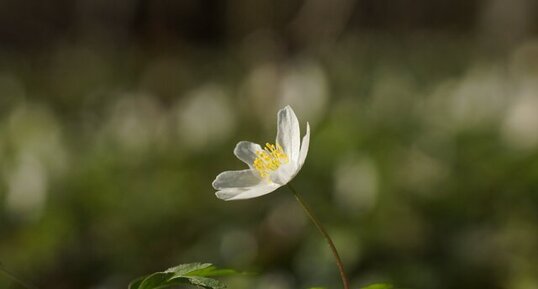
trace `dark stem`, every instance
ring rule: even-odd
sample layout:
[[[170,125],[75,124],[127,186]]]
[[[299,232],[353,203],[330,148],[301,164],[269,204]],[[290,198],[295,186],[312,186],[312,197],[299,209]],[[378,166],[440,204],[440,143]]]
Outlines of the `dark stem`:
[[[308,216],[318,230],[323,236],[327,242],[332,252],[336,262],[342,281],[344,289],[349,289],[349,282],[346,274],[344,268],[343,264],[335,246],[331,238],[319,221],[315,216],[312,211],[309,207],[304,200],[294,188],[288,182],[287,186],[293,194]]]
[[[4,273],[4,274],[15,282],[28,289],[38,289],[38,288],[32,285],[25,282],[20,279],[15,275],[5,268],[3,264],[1,262],[0,265],[0,272]]]

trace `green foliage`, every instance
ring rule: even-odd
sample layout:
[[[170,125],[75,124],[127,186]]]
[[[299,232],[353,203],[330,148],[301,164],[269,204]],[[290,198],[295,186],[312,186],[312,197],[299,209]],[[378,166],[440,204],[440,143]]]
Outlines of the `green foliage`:
[[[374,283],[376,284],[371,284],[365,287],[359,289],[395,289],[393,286],[393,285],[385,283]],[[328,288],[320,287],[312,287],[308,289],[326,289]]]
[[[239,139],[263,143],[274,140],[275,110],[288,99],[303,121],[311,121],[311,152],[295,183],[331,232],[353,280],[365,287],[372,274],[415,289],[450,288],[464,289],[517,287],[538,288],[538,229],[538,147],[535,118],[537,86],[521,79],[536,79],[536,42],[521,43],[499,53],[476,53],[482,46],[464,36],[443,31],[393,36],[388,33],[345,34],[328,49],[315,49],[279,60],[266,56],[287,45],[272,31],[241,39],[240,50],[233,44],[206,49],[187,44],[170,32],[179,45],[142,45],[99,43],[110,36],[48,42],[41,50],[5,45],[0,48],[0,244],[2,261],[25,280],[36,282],[41,289],[120,287],[116,276],[149,268],[167,269],[161,264],[175,260],[221,260],[222,264],[250,264],[258,268],[272,268],[259,279],[237,282],[232,289],[251,289],[276,275],[283,288],[299,284],[326,284],[327,289],[341,289],[332,260],[326,259],[327,248],[309,223],[302,229],[303,214],[286,191],[245,202],[224,203],[215,198],[211,182],[222,169],[241,169],[243,165],[231,153]],[[127,1],[159,8],[164,1]],[[9,279],[0,275],[0,288],[15,287]],[[272,89],[284,89],[286,98],[273,97]],[[25,14],[30,5],[18,5]],[[184,9],[181,0],[174,7]],[[123,29],[110,29],[114,35]]]
[[[372,284],[362,288],[363,289],[394,289],[393,285],[384,283],[375,283],[377,284]]]
[[[238,274],[237,271],[230,269],[219,269],[211,264],[209,263],[191,263],[187,264],[182,264],[168,269],[162,272],[158,272],[136,279],[129,285],[129,289],[162,289],[174,286],[187,285],[192,285],[203,288],[210,289],[222,289],[226,288],[226,285],[220,281],[208,277],[228,276]]]

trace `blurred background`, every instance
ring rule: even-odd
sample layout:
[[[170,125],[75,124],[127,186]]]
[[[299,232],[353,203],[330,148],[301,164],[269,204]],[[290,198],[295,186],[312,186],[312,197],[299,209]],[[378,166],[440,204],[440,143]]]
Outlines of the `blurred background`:
[[[290,103],[300,119],[303,132],[307,120],[312,126],[310,152],[305,166],[294,182],[333,235],[355,287],[384,280],[409,289],[537,289],[538,285],[538,2],[531,0],[459,0],[455,1],[321,0],[181,0],[67,0],[39,1],[1,0],[0,5],[0,261],[13,272],[42,289],[92,288],[126,288],[130,279],[178,264],[201,261],[261,273],[257,276],[226,279],[232,289],[294,289],[312,286],[341,287],[338,273],[324,242],[285,188],[264,197],[240,202],[224,202],[215,198],[211,182],[220,171],[245,167],[231,152],[237,141],[273,142],[276,132],[276,111]],[[22,288],[0,274],[0,288]]]

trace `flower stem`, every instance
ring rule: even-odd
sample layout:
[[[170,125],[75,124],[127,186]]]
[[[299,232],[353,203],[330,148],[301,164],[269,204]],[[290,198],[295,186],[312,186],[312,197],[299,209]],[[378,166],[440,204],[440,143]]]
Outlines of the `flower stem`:
[[[287,186],[294,195],[297,200],[307,215],[319,231],[323,236],[327,242],[332,252],[336,262],[342,281],[344,289],[349,289],[349,282],[346,274],[344,268],[343,264],[335,246],[331,238],[319,221],[315,216],[310,208],[304,200],[291,184],[288,183]]]
[[[38,288],[34,286],[23,281],[16,276],[4,267],[4,266],[0,261],[0,272],[4,273],[4,275],[5,275],[23,287],[24,287],[28,289],[38,289]]]

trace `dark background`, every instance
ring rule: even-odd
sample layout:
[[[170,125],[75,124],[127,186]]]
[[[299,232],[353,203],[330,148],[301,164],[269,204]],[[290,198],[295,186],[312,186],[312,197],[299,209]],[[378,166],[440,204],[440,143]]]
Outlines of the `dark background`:
[[[229,0],[141,1],[129,0],[27,1],[1,0],[0,5],[0,261],[14,273],[41,288],[125,288],[131,279],[181,263],[204,261],[248,271],[258,271],[259,275],[227,279],[231,288],[287,289],[320,286],[337,289],[340,284],[330,253],[289,192],[282,189],[261,198],[239,202],[224,202],[214,197],[211,182],[220,171],[243,168],[231,153],[237,141],[273,142],[276,133],[276,111],[288,103],[295,109],[303,128],[308,120],[312,127],[310,151],[306,164],[293,183],[315,209],[335,240],[355,288],[374,282],[391,282],[406,289],[538,288],[538,4],[533,0],[431,1],[361,1],[345,0],[269,1]],[[0,288],[20,288],[2,274]]]

